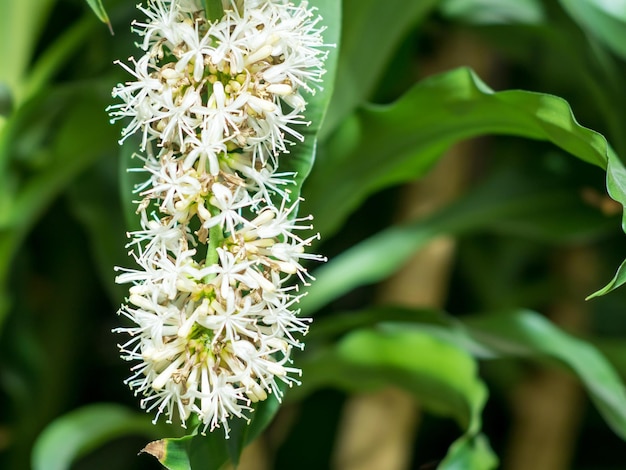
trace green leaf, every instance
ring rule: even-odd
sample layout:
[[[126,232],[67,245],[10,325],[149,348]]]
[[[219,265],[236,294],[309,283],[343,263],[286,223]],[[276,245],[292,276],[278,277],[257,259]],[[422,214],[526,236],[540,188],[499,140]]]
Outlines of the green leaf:
[[[307,290],[307,295],[301,299],[300,306],[305,315],[310,315],[322,306],[355,288],[382,280],[405,264],[408,258],[435,237],[444,234],[458,235],[474,231],[491,229],[500,232],[509,230],[513,233],[539,236],[545,240],[563,242],[583,239],[602,232],[596,231],[611,225],[614,219],[607,219],[597,211],[584,205],[570,188],[559,188],[550,182],[525,176],[515,171],[497,173],[452,204],[429,217],[406,224],[388,228],[348,249],[314,272],[316,279]],[[570,232],[563,231],[562,227],[568,227]]]
[[[609,191],[612,197],[622,203],[626,202],[626,190],[617,183],[611,185],[612,177],[618,182],[623,168],[602,135],[581,126],[577,123],[567,102],[555,96],[523,91],[492,92],[471,70],[463,68],[432,77],[421,82],[394,104],[387,106],[370,106],[357,113],[344,123],[338,133],[329,141],[324,153],[320,151],[318,161],[307,182],[304,194],[306,201],[302,208],[316,217],[316,229],[326,236],[337,230],[342,221],[369,195],[380,189],[416,178],[424,174],[446,149],[458,141],[485,134],[504,134],[549,141],[582,160],[608,169]]]
[[[384,380],[377,375],[361,378],[356,364],[344,365],[339,355],[335,354],[328,358],[327,346],[323,346],[322,342],[344,334],[350,337],[349,331],[370,331],[373,326],[384,332],[391,328],[395,331],[419,332],[432,338],[433,342],[442,341],[463,349],[475,357],[490,360],[501,358],[521,358],[544,362],[550,359],[574,372],[586,389],[595,405],[613,430],[622,438],[626,440],[626,388],[612,365],[591,343],[569,335],[540,314],[525,310],[464,317],[462,321],[438,311],[390,307],[378,307],[374,309],[358,311],[316,321],[310,337],[309,350],[317,348],[323,352],[301,360],[306,366],[310,361],[312,372],[305,368],[307,379],[301,388],[306,392],[325,383],[339,384],[353,390],[369,386],[372,382],[382,384],[393,379],[386,376]],[[417,364],[428,359],[435,365],[440,363],[431,359],[441,352],[423,352],[418,356],[404,341],[398,341],[398,347],[404,348],[407,362],[413,361]],[[371,352],[358,351],[366,357],[362,361],[369,361],[369,355],[383,355],[377,345],[370,344]],[[452,404],[452,397],[441,392],[441,398]],[[473,443],[455,443],[461,449]],[[452,447],[446,461],[457,452]],[[355,368],[354,374],[343,368]],[[481,455],[479,450],[473,456]]]
[[[91,8],[99,20],[107,25],[112,35],[113,31],[111,23],[107,13],[103,5],[101,0],[86,0],[87,3]]]
[[[508,314],[497,314],[471,318],[465,322],[470,329],[472,336],[483,344],[504,355],[553,358],[568,366],[581,380],[594,403],[608,424],[622,439],[626,439],[626,393],[624,385],[611,365],[594,346],[587,342],[576,338],[564,332],[540,315],[529,311],[521,311]]]
[[[427,332],[433,336],[444,340],[461,348],[477,358],[492,358],[497,354],[491,349],[477,342],[466,330],[463,324],[453,317],[439,310],[429,309],[419,309],[391,306],[380,306],[364,310],[336,313],[329,317],[323,317],[316,320],[307,338],[308,349],[312,349],[336,340],[350,331],[368,327],[370,328],[382,323],[411,324],[413,328],[418,327],[422,331]],[[300,390],[308,390],[306,381],[302,387],[295,389],[293,393],[297,395]]]
[[[426,17],[434,8],[439,0],[423,0],[411,2],[404,0],[388,0],[384,2],[377,0],[345,0],[339,60],[335,90],[330,106],[328,117],[319,137],[323,140],[334,131],[339,124],[356,108],[371,95],[382,76],[395,49],[412,28]],[[328,22],[328,15],[323,16]]]
[[[592,294],[587,297],[586,300],[589,300],[596,297],[602,296],[608,293],[626,283],[626,259],[619,267],[614,277],[606,286]]]
[[[225,439],[222,429],[217,429],[205,435],[199,434],[199,427],[192,434],[179,438],[168,438],[150,443],[143,451],[153,455],[169,470],[219,470],[225,463],[230,462],[236,465],[243,448],[257,437],[269,424],[281,405],[275,396],[270,396],[268,399],[255,405],[248,424],[245,420],[234,418],[229,421],[230,429],[230,439]]]
[[[4,83],[10,90],[15,104],[21,103],[23,86],[29,65],[32,59],[38,38],[54,3],[54,0],[23,0],[19,1],[0,1],[0,55],[4,64],[0,69],[0,83]]]
[[[626,3],[622,0],[607,1],[605,0],[560,0],[561,5],[582,28],[595,36],[613,51],[623,59],[626,59]]]
[[[116,284],[112,272],[113,266],[123,266],[129,263],[128,251],[125,247],[126,242],[123,215],[118,198],[117,171],[117,165],[114,159],[102,159],[88,171],[75,180],[72,185],[68,188],[67,195],[70,207],[75,217],[83,226],[90,240],[91,249],[102,284],[107,290],[112,303],[117,305],[123,298],[128,289]]]
[[[322,89],[317,91],[314,95],[309,94],[304,96],[307,101],[307,108],[304,114],[305,120],[312,124],[305,126],[301,126],[296,130],[304,136],[304,142],[299,142],[288,150],[291,153],[281,156],[280,171],[296,172],[296,187],[290,186],[292,202],[296,200],[300,193],[302,184],[309,174],[315,159],[317,147],[317,135],[327,115],[327,111],[334,88],[337,63],[337,52],[334,47],[330,47],[328,57],[325,64],[326,72],[321,83]],[[318,9],[318,13],[322,18],[321,25],[326,28],[323,34],[325,44],[333,45],[338,43],[341,30],[341,2],[334,0],[313,0],[308,3]]]
[[[87,36],[92,32],[95,21],[91,15],[89,15],[74,23],[60,34],[54,42],[49,45],[37,59],[33,65],[28,77],[24,85],[24,99],[26,100],[36,94],[41,92],[44,88],[51,80],[66,64],[79,48],[84,46]]]
[[[34,446],[32,456],[32,470],[68,470],[77,459],[113,439],[123,436],[138,434],[149,436],[154,436],[159,429],[153,425],[147,415],[131,411],[124,407],[114,404],[101,403],[86,406],[66,414],[55,420],[41,433]]]
[[[446,16],[458,21],[474,24],[495,24],[520,23],[533,24],[542,22],[544,19],[544,11],[542,3],[536,0],[442,0],[440,8],[441,12]]]
[[[446,461],[457,462],[483,461],[484,466],[470,465],[462,468],[477,469],[493,468],[497,460],[489,448],[485,438],[481,438],[475,453],[470,444],[480,432],[482,410],[487,397],[487,389],[478,377],[476,362],[469,354],[449,339],[435,336],[410,324],[397,324],[385,323],[374,329],[359,329],[351,331],[334,346],[323,348],[301,362],[306,380],[302,387],[305,391],[325,386],[332,386],[351,392],[361,393],[375,390],[392,384],[411,392],[423,406],[435,413],[452,417],[459,423],[465,434],[452,449]],[[445,468],[451,469],[456,467],[451,464]]]
[[[119,154],[119,167],[120,195],[126,228],[130,231],[142,229],[136,212],[138,203],[134,202],[138,199],[134,189],[149,179],[149,174],[143,168],[143,161],[138,157],[141,139],[140,135],[132,135],[125,140],[121,146]]]
[[[73,84],[38,95],[22,106],[3,130],[0,148],[0,164],[15,161],[28,168],[28,176],[22,180],[18,175],[13,175],[13,184],[0,190],[10,191],[6,198],[10,203],[0,215],[0,284],[5,283],[12,258],[22,241],[38,218],[59,193],[82,171],[104,155],[114,153],[115,137],[113,128],[108,123],[103,110],[110,97],[109,83],[88,82],[81,84]],[[0,314],[0,331],[5,317]]]

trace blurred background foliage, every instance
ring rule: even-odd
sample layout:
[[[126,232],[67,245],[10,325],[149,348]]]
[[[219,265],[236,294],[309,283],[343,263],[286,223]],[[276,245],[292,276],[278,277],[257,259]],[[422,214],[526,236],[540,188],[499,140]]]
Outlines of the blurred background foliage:
[[[324,16],[329,39],[340,35],[325,89],[314,108],[319,114],[330,97],[314,168],[302,188],[304,213],[312,212],[323,242],[314,248],[330,258],[328,265],[311,268],[318,279],[302,303],[303,316],[315,316],[305,351],[294,358],[303,371],[303,386],[290,391],[268,428],[243,452],[239,469],[355,469],[622,469],[626,458],[626,394],[626,342],[625,289],[584,301],[611,279],[626,254],[620,222],[623,209],[616,201],[626,202],[626,174],[618,157],[626,156],[626,2],[591,0],[342,0],[311,0]],[[118,144],[119,127],[110,125],[105,112],[113,85],[128,78],[112,61],[135,54],[129,24],[136,13],[133,2],[103,1],[115,35],[99,22],[84,0],[24,0],[0,4],[0,230],[0,469],[162,469],[153,457],[136,454],[149,440],[182,435],[180,428],[152,424],[123,383],[128,365],[119,359],[112,329],[122,320],[114,314],[125,293],[114,281],[114,265],[128,265],[125,244],[131,185]],[[278,407],[273,404],[248,437],[235,437],[225,448],[221,435],[195,441],[184,449],[194,469],[217,468],[227,459],[237,460],[242,443],[261,431]]]

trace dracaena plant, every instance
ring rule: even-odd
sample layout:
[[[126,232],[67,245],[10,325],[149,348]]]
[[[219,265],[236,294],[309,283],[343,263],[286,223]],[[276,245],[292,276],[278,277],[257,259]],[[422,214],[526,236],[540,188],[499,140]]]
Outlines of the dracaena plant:
[[[0,467],[37,470],[124,467],[211,470],[238,463],[244,447],[257,438],[255,468],[358,468],[358,461],[391,470],[392,460],[417,468],[488,470],[513,461],[520,468],[557,469],[541,460],[546,454],[572,463],[571,468],[621,464],[619,438],[626,439],[626,405],[622,307],[626,290],[586,303],[583,299],[608,280],[625,254],[618,220],[626,200],[625,153],[626,12],[617,3],[598,0],[419,0],[145,0],[137,6],[124,0],[86,0],[107,28],[80,2],[21,0],[0,5],[0,224]],[[464,146],[429,173],[448,148],[464,139],[487,135],[477,152]],[[582,420],[581,388],[602,419]],[[597,297],[626,283],[624,267]],[[396,190],[403,183],[419,183],[420,194]],[[565,368],[579,381],[562,381],[557,369]],[[415,402],[434,419],[416,419]],[[456,423],[441,430],[439,415]],[[402,452],[378,465],[377,457]],[[140,447],[157,458],[135,455]],[[424,248],[430,256],[412,258]]]

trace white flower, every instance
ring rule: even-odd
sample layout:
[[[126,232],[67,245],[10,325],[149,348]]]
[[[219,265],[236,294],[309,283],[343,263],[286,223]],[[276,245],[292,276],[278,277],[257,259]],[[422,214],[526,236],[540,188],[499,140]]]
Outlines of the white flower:
[[[189,228],[182,225],[178,225],[173,218],[157,218],[155,214],[150,220],[143,211],[141,222],[142,229],[127,234],[131,241],[126,247],[136,247],[133,249],[139,249],[143,246],[144,251],[149,257],[153,257],[157,256],[161,257],[166,256],[168,252],[178,252],[187,246],[189,238]]]
[[[210,276],[216,276],[211,279],[211,283],[220,287],[220,291],[221,297],[225,299],[229,297],[229,290],[238,282],[242,283],[251,288],[258,288],[258,283],[245,274],[253,261],[244,260],[246,261],[237,260],[233,254],[227,251],[222,248],[218,248],[219,263],[209,266],[202,271],[203,278]]]
[[[155,96],[159,96],[164,88],[163,83],[152,75],[148,70],[150,63],[150,56],[142,56],[137,62],[131,57],[130,62],[134,65],[134,70],[121,62],[115,62],[136,78],[136,82],[127,82],[123,85],[119,84],[112,92],[112,97],[122,99],[124,103],[109,106],[107,110],[110,114],[112,122],[126,118],[131,118],[130,123],[123,129],[122,138],[119,143],[122,144],[127,137],[141,130],[143,135],[141,148],[145,150],[149,131],[148,124],[154,116]]]
[[[230,234],[234,234],[238,225],[248,223],[247,219],[241,215],[240,211],[244,208],[249,207],[254,203],[247,192],[238,187],[234,193],[224,185],[216,182],[211,188],[213,194],[210,199],[212,206],[218,209],[219,213],[204,220],[204,228],[210,228],[218,224],[222,227],[226,228]]]
[[[183,169],[188,170],[197,164],[197,169],[208,169],[210,174],[214,176],[218,176],[220,169],[220,154],[225,153],[227,149],[224,141],[218,133],[216,137],[212,135],[213,130],[203,128],[199,138],[196,136],[188,136],[185,143],[189,150],[184,160]]]
[[[173,1],[149,0],[147,9],[138,4],[138,9],[142,11],[147,17],[146,22],[142,23],[143,22],[133,21],[133,31],[144,37],[144,40],[141,46],[144,51],[148,51],[152,46],[162,44],[172,48],[181,42],[182,38],[179,29],[182,22],[181,9],[179,8],[180,2]]]
[[[226,96],[223,83],[218,81],[213,84],[212,89],[212,93],[208,101],[207,106],[199,106],[193,111],[203,116],[203,128],[206,132],[203,137],[208,139],[212,142],[223,140],[233,140],[228,138],[239,133],[240,126],[243,120],[243,109],[248,99],[246,94],[239,95],[234,99]]]
[[[137,79],[115,88],[114,95],[125,102],[110,108],[113,119],[131,117],[131,122],[122,133],[125,137],[140,130],[143,134],[142,147],[146,147],[147,139],[161,139],[162,145],[170,143],[182,145],[185,135],[201,138],[201,129],[206,130],[212,141],[227,140],[250,150],[261,159],[284,152],[291,142],[284,139],[285,133],[300,141],[302,136],[293,126],[305,124],[300,115],[306,105],[299,88],[312,93],[324,72],[323,64],[326,57],[319,21],[305,1],[299,6],[268,1],[254,3],[244,2],[242,12],[235,8],[228,10],[221,22],[211,23],[199,16],[203,9],[195,2],[152,0],[146,8],[140,8],[147,16],[146,23],[134,22],[135,29],[144,39],[141,47],[147,52],[135,65],[135,69],[121,65]],[[286,103],[292,110],[286,112],[280,102]],[[209,94],[208,103],[201,99],[204,94]]]
[[[302,92],[314,92],[323,73],[324,49],[319,19],[304,1],[299,7],[283,1],[247,0],[232,2],[221,21],[211,22],[205,17],[202,0],[149,0],[147,6],[139,7],[147,19],[132,24],[142,38],[143,57],[121,67],[135,79],[115,87],[112,95],[122,102],[108,107],[112,120],[129,120],[121,140],[136,132],[141,132],[144,168],[149,178],[136,188],[141,229],[129,233],[129,246],[136,268],[117,268],[116,282],[131,284],[128,299],[118,312],[133,324],[113,330],[131,337],[119,347],[123,358],[134,363],[127,384],[141,397],[141,406],[170,422],[178,419],[183,426],[193,413],[200,419],[202,433],[222,426],[228,438],[230,417],[245,418],[251,404],[273,395],[279,400],[283,394],[280,384],[297,384],[300,371],[290,365],[291,348],[304,346],[299,338],[308,331],[309,319],[297,318],[298,288],[289,281],[295,273],[304,283],[309,277],[302,260],[323,261],[322,257],[304,251],[317,236],[301,238],[293,232],[311,229],[308,217],[296,217],[299,200],[290,201],[290,189],[296,174],[280,171],[280,161],[290,145],[305,138],[296,126],[303,126],[306,100]]]
[[[148,169],[153,175],[152,188],[143,192],[142,195],[156,197],[161,201],[160,207],[162,212],[168,214],[173,215],[197,200],[203,193],[202,183],[195,174],[195,170],[190,169],[186,171],[181,171],[180,162],[173,160],[164,160],[158,169]]]
[[[205,432],[208,426],[211,431],[220,426],[220,422],[224,426],[227,438],[229,433],[228,420],[229,417],[234,416],[239,418],[243,417],[244,412],[252,409],[248,406],[250,402],[243,394],[243,387],[235,387],[229,382],[226,373],[218,374],[213,369],[204,367],[202,370],[200,391],[195,394],[200,400],[200,407],[193,406],[204,425],[203,428]]]

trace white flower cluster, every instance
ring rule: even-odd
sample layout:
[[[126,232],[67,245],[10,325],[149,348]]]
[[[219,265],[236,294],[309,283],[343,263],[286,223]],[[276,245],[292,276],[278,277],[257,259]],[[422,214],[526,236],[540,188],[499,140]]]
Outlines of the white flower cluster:
[[[290,283],[295,274],[303,283],[310,277],[300,262],[304,259],[323,261],[322,257],[304,252],[315,237],[303,239],[293,232],[311,228],[304,218],[295,218],[298,201],[289,201],[289,187],[295,174],[278,172],[279,156],[286,153],[291,139],[303,140],[294,125],[306,124],[302,116],[306,103],[301,91],[313,92],[323,76],[326,56],[318,17],[305,1],[298,6],[277,0],[248,0],[232,2],[220,21],[208,21],[202,0],[151,0],[146,7],[138,6],[148,19],[134,24],[144,56],[123,66],[135,79],[117,86],[112,94],[122,102],[108,107],[112,120],[129,119],[122,138],[141,132],[144,167],[151,177],[137,189],[142,198],[138,207],[142,229],[128,235],[138,269],[119,268],[118,283],[131,283],[130,295],[119,311],[134,323],[132,327],[115,329],[131,336],[120,348],[125,359],[137,362],[127,384],[143,397],[141,407],[172,419],[177,416],[183,425],[195,413],[202,423],[202,432],[223,426],[228,437],[228,418],[245,416],[251,404],[274,394],[280,399],[279,381],[292,385],[300,371],[290,366],[290,349],[304,347],[297,337],[306,333],[309,321],[297,317],[298,289]]]

